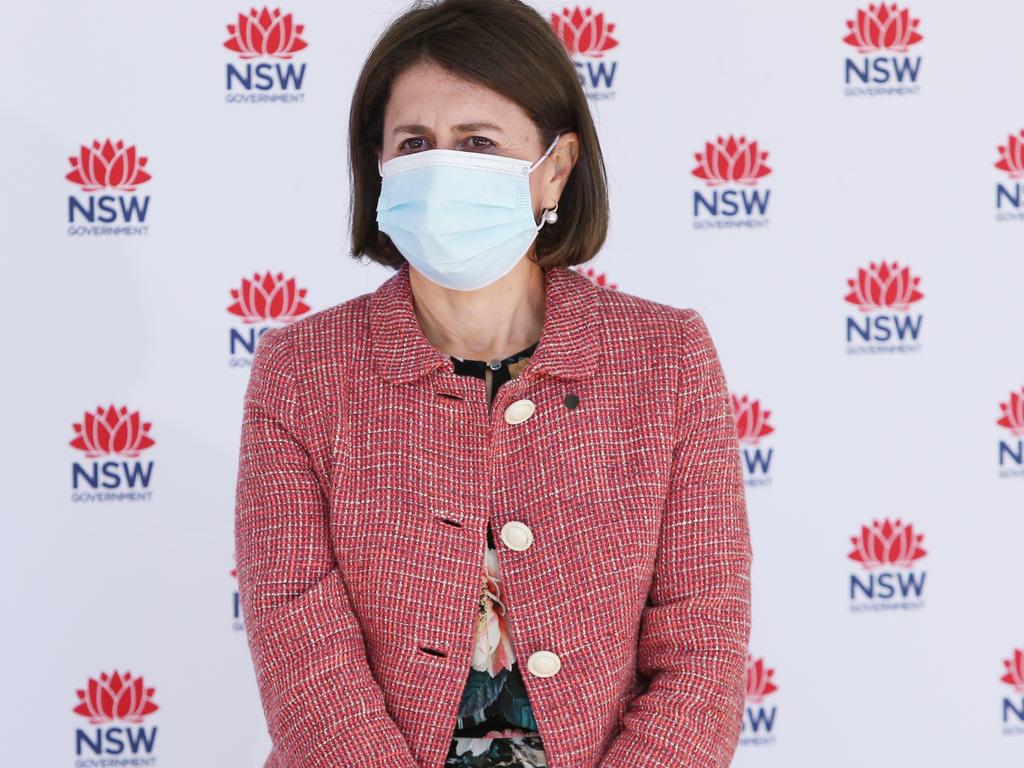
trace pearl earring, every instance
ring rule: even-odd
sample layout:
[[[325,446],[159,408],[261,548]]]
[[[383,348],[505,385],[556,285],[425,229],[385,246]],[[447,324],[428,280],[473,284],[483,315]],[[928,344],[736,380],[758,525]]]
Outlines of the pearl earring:
[[[557,212],[558,203],[556,203],[555,208],[548,210],[544,213],[542,217],[543,221],[549,224],[555,224],[558,220],[558,216]]]

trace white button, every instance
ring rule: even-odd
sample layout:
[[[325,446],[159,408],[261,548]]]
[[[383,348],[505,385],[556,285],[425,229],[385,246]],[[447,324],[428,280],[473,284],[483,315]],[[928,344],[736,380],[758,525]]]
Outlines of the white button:
[[[532,416],[535,411],[535,404],[529,399],[524,398],[516,401],[507,406],[504,412],[504,417],[507,423],[512,424],[517,424],[523,422]]]
[[[557,654],[547,651],[537,651],[530,655],[527,662],[527,669],[534,675],[540,677],[550,677],[556,674],[560,670],[561,664],[560,659]]]
[[[500,536],[503,542],[512,550],[521,551],[528,549],[531,545],[533,540],[533,534],[529,527],[523,523],[518,521],[510,521],[503,525],[500,531]]]

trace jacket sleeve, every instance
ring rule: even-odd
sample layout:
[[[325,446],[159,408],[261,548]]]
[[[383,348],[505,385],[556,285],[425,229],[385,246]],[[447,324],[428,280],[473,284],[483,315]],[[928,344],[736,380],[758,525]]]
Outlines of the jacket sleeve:
[[[285,329],[265,331],[257,347],[244,400],[235,507],[235,550],[240,601],[260,694],[274,750],[267,762],[280,768],[335,768],[383,764],[405,768],[419,768],[397,725],[385,709],[383,694],[368,666],[361,629],[353,613],[330,543],[325,489],[314,470],[303,425],[303,411]]]
[[[649,686],[623,714],[622,728],[599,763],[600,768],[727,768],[733,757],[739,737],[745,700],[745,670],[750,628],[750,568],[752,559],[739,448],[730,395],[716,351],[702,317],[693,309],[686,310],[682,329],[684,349],[680,388],[680,433],[675,444],[652,586],[642,614],[637,657],[638,670],[649,678]]]

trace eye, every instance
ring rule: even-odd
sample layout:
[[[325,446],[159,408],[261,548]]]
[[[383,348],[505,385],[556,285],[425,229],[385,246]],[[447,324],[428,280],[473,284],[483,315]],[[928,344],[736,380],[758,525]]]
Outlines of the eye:
[[[470,136],[465,140],[467,148],[472,150],[481,149],[490,149],[496,146],[494,142],[482,136]],[[399,146],[399,151],[417,151],[427,148],[425,143],[426,139],[422,137],[411,137],[401,142]]]
[[[400,150],[411,149],[419,149],[422,147],[418,146],[413,147],[409,146],[409,142],[422,142],[426,140],[421,137],[413,137],[403,141],[399,147]]]

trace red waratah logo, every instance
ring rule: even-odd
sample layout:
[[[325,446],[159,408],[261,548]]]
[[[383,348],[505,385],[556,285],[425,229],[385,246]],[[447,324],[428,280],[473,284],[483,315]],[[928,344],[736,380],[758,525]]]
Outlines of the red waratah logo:
[[[842,40],[862,53],[887,50],[897,52],[906,52],[909,47],[921,41],[923,37],[917,30],[920,19],[911,19],[908,9],[899,10],[896,4],[887,5],[883,3],[877,5],[869,5],[867,10],[858,10],[855,20],[847,20],[846,24],[851,32]]]
[[[778,688],[771,680],[775,670],[765,666],[763,659],[755,659],[748,653],[746,665],[746,700],[750,703],[761,703],[765,696],[775,692]]]
[[[771,169],[765,164],[769,152],[759,150],[757,141],[748,142],[745,136],[735,137],[731,134],[727,139],[719,136],[714,143],[706,142],[704,152],[695,152],[695,158],[698,164],[690,173],[703,180],[710,186],[732,183],[755,185],[759,179],[771,173]]]
[[[1001,677],[1001,681],[1013,686],[1014,690],[1019,693],[1024,693],[1024,649],[1015,649],[1011,658],[1004,660],[1004,666],[1007,670],[1006,674]]]
[[[115,671],[111,674],[102,673],[98,680],[90,677],[86,689],[78,689],[76,693],[81,702],[73,709],[75,713],[88,718],[90,723],[102,723],[120,720],[132,723],[141,723],[145,717],[158,709],[158,705],[152,701],[155,689],[145,687],[142,676],[133,678],[130,672],[120,673]]]
[[[761,438],[772,433],[775,429],[767,422],[772,412],[761,407],[759,400],[751,399],[746,395],[738,397],[733,393],[732,398],[732,405],[740,442],[757,445]]]
[[[578,272],[589,278],[592,282],[599,286],[613,290],[617,289],[617,284],[608,281],[606,273],[597,273],[594,268],[585,268],[578,266],[573,268]]]
[[[1011,179],[1019,179],[1024,178],[1024,128],[1017,134],[1010,134],[1006,144],[998,147],[1000,159],[995,163],[995,167],[1008,173]]]
[[[134,145],[126,146],[122,140],[113,142],[108,138],[102,143],[97,140],[93,141],[91,146],[81,145],[78,156],[72,156],[68,158],[73,170],[66,174],[66,179],[81,186],[83,191],[89,192],[105,189],[115,189],[128,192],[135,191],[138,186],[150,180],[152,176],[144,170],[148,158],[139,156]]]
[[[271,320],[279,322],[289,322],[303,315],[312,308],[303,301],[308,290],[304,288],[298,288],[294,277],[285,279],[282,272],[274,275],[269,271],[262,275],[255,272],[252,279],[243,278],[241,288],[231,290],[231,297],[236,300],[228,308],[229,312],[242,318],[246,324]]]
[[[248,59],[264,56],[281,59],[291,59],[293,54],[307,47],[307,43],[299,37],[305,28],[302,24],[294,24],[291,12],[283,15],[279,9],[270,10],[264,6],[261,10],[251,9],[248,16],[240,13],[236,24],[228,24],[227,28],[231,36],[224,44],[225,47],[238,53],[241,59]]]
[[[1009,429],[1014,436],[1024,436],[1024,387],[1019,391],[1011,391],[1008,401],[999,405],[1003,415],[997,422],[998,425]]]
[[[605,52],[617,46],[619,42],[611,36],[615,26],[614,24],[605,22],[603,13],[594,14],[591,8],[581,9],[577,5],[572,11],[565,7],[560,15],[552,13],[550,21],[552,27],[568,52],[572,55],[581,55],[600,59]]]
[[[118,454],[130,457],[137,457],[141,451],[154,445],[155,441],[147,434],[152,425],[152,422],[142,422],[138,411],[129,412],[126,407],[116,408],[112,403],[108,408],[98,407],[94,413],[86,412],[81,423],[74,423],[73,428],[77,436],[69,442],[72,447],[85,452],[86,457],[93,458],[110,454]]]
[[[911,567],[914,561],[928,554],[920,545],[924,535],[915,533],[911,524],[904,524],[899,519],[892,521],[886,518],[883,522],[873,521],[871,526],[862,526],[860,535],[851,537],[854,548],[849,554],[849,558],[862,564],[865,569],[889,565],[900,567]]]
[[[921,278],[912,276],[909,267],[900,267],[896,261],[891,264],[881,262],[877,264],[871,262],[868,269],[860,268],[855,279],[846,279],[851,291],[844,297],[846,301],[857,305],[861,311],[885,309],[907,310],[911,304],[923,298],[923,294],[918,289]]]

